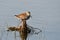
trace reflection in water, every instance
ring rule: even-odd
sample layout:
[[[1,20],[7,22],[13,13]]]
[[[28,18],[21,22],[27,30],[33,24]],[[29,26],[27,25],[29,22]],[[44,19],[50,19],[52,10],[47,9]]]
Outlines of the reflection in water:
[[[14,27],[14,26],[13,27],[9,27],[8,30],[0,31],[0,38],[1,40],[8,40],[9,37],[8,37],[8,35],[13,36],[13,35],[11,35],[11,33],[10,32],[12,31],[15,31],[16,30],[17,31],[17,29],[16,29],[17,27]],[[29,32],[28,37],[30,36],[31,37],[33,35],[37,34],[38,35],[39,33],[43,31],[37,28],[34,28],[34,27],[28,25],[27,27],[28,27],[29,30],[31,31]],[[6,35],[6,38],[5,39],[1,39],[4,38],[4,35]],[[14,34],[17,35],[17,34]],[[16,39],[16,37],[15,38]],[[5,34],[4,33],[5,33]],[[10,34],[9,34],[10,33]],[[2,34],[3,34],[3,35]],[[13,38],[12,39],[13,39]],[[27,38],[28,39],[28,38]],[[30,38],[29,39],[30,39]]]
[[[30,34],[39,34],[39,33],[43,31],[38,28],[35,28],[31,26],[28,25],[27,27],[31,30]]]

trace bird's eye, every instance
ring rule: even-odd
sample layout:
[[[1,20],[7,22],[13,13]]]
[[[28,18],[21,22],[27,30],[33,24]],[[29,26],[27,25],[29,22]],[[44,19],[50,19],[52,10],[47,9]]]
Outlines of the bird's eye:
[[[30,11],[27,12],[30,14]]]

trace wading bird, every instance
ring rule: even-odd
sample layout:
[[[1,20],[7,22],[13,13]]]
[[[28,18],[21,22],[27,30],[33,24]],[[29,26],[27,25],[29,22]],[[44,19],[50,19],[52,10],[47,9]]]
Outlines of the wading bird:
[[[15,16],[19,19],[24,20],[28,20],[31,16],[32,18],[30,11],[27,11],[20,14],[16,15]]]

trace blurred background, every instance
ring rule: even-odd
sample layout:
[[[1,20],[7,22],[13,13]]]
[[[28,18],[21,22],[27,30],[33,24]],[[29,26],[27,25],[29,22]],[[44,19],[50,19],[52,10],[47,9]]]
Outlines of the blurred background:
[[[0,0],[0,30],[2,26],[3,27],[6,27],[7,22],[9,26],[16,26],[20,23],[19,22],[14,15],[17,14],[19,14],[26,11],[30,11],[32,16],[32,18],[31,18],[27,21],[28,25],[30,25],[36,28],[41,28],[43,24],[43,28],[42,28],[44,32],[43,33],[45,36],[46,40],[60,40],[60,30],[59,32],[60,28],[60,0]],[[39,38],[37,38],[41,36],[36,37],[34,36],[33,36],[28,39],[33,40],[39,40]],[[13,40],[13,36],[10,35],[13,35],[12,33],[9,34],[10,36],[12,38],[8,38],[9,40]],[[3,36],[6,37],[6,36],[7,35]],[[5,39],[4,37],[3,40]],[[17,37],[17,39],[18,39],[18,38]],[[44,39],[44,38],[43,37],[43,39]]]

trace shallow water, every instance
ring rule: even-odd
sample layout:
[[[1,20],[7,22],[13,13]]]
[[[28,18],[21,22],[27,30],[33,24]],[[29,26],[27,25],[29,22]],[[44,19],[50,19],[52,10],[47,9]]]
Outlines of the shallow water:
[[[2,26],[3,28],[6,28],[7,25],[7,23],[9,26],[17,26],[19,24],[20,21],[19,21],[14,17],[15,14],[18,14],[25,11],[31,11],[32,18],[30,18],[27,22],[27,24],[37,28],[39,28],[43,30],[43,33],[42,34],[43,34],[43,36],[44,36],[45,33],[45,37],[43,37],[41,40],[60,40],[59,36],[60,37],[60,31],[59,30],[60,30],[60,5],[59,4],[60,4],[60,0],[0,0],[0,30],[2,30]],[[40,40],[39,37],[41,37],[38,35],[38,36],[33,36],[29,38],[30,40]],[[8,37],[9,40],[13,40],[14,38],[13,32],[12,33],[9,33],[9,37]],[[5,40],[6,35],[4,35],[4,37],[3,40]],[[16,38],[18,39],[19,37]],[[42,28],[43,25],[43,28]],[[5,29],[4,29],[5,30]],[[5,33],[4,33],[5,34]],[[12,36],[11,36],[12,35]]]

